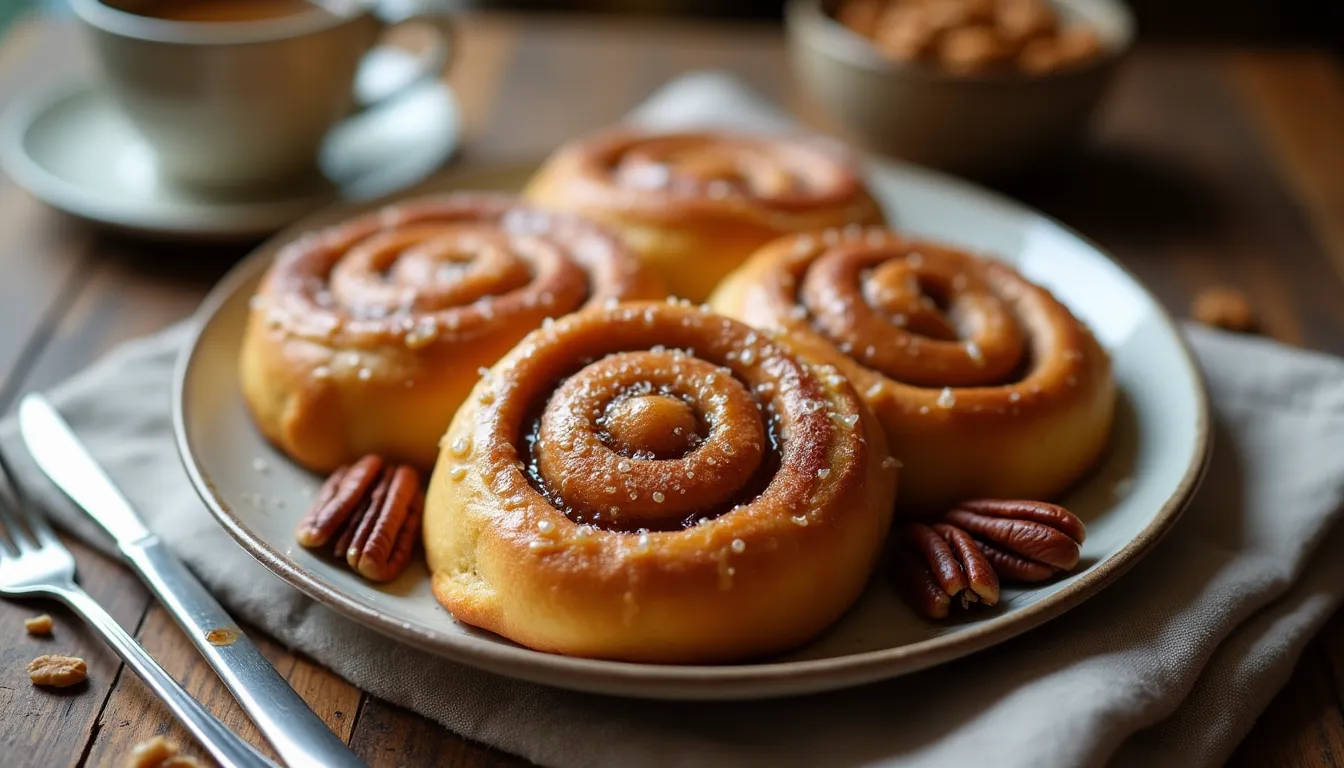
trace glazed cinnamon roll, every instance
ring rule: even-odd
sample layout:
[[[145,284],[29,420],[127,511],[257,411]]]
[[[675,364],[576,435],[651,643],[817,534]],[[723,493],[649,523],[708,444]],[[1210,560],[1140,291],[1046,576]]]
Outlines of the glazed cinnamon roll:
[[[938,510],[969,497],[1051,499],[1086,472],[1103,452],[1112,422],[1115,390],[1108,357],[1088,329],[1045,289],[1028,281],[1007,264],[935,244],[910,240],[884,228],[850,228],[784,238],[762,249],[723,283],[710,302],[715,310],[776,334],[799,355],[839,368],[883,423],[893,453],[903,464],[900,507]]]
[[[836,148],[808,139],[710,133],[649,134],[631,130],[615,130],[562,147],[541,169],[525,190],[526,197],[545,207],[578,213],[608,225],[662,277],[673,294],[698,302],[705,300],[717,282],[759,247],[780,235],[852,223],[881,224],[884,215],[850,162]]]
[[[483,377],[451,423],[427,496],[423,538],[437,598],[456,618],[536,649],[588,657],[666,663],[727,661],[782,650],[804,643],[834,622],[858,598],[889,528],[897,471],[877,422],[836,371],[810,368],[743,324],[685,305],[658,302],[588,310],[563,318],[530,335]]]
[[[619,244],[587,221],[528,208],[510,196],[462,193],[409,201],[303,237],[283,248],[253,299],[240,364],[243,393],[263,434],[301,464],[323,473],[370,453],[425,468],[433,466],[440,436],[478,376],[478,368],[489,366],[544,319],[605,301],[663,295],[655,279]]]

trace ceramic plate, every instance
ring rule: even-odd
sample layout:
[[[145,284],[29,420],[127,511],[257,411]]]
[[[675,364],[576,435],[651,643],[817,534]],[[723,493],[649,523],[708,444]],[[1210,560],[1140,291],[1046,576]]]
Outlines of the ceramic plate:
[[[997,254],[1015,263],[1026,276],[1048,287],[1090,326],[1112,356],[1122,398],[1107,460],[1063,502],[1085,520],[1089,530],[1079,570],[1064,579],[1026,589],[1005,589],[1000,606],[939,624],[923,621],[903,605],[882,574],[875,575],[860,602],[827,634],[794,653],[746,664],[715,666],[672,666],[597,661],[540,653],[456,621],[433,600],[424,566],[416,565],[390,585],[376,586],[294,544],[293,530],[321,479],[292,464],[263,440],[251,423],[239,389],[236,367],[249,299],[284,235],[264,246],[219,284],[200,311],[197,332],[180,360],[176,388],[176,431],[184,461],[199,494],[222,525],[258,560],[316,600],[387,635],[454,660],[513,677],[579,690],[653,698],[720,699],[770,697],[835,689],[897,676],[972,653],[1010,638],[1058,616],[1104,588],[1134,564],[1171,527],[1198,484],[1207,454],[1209,435],[1206,402],[1200,375],[1175,327],[1150,294],[1100,250],[1058,224],[1011,201],[931,172],[875,161],[867,167],[870,183],[898,226],[910,232]],[[505,173],[443,181],[440,188],[518,188],[526,173]],[[297,227],[298,231],[349,215],[350,209],[330,211]]]

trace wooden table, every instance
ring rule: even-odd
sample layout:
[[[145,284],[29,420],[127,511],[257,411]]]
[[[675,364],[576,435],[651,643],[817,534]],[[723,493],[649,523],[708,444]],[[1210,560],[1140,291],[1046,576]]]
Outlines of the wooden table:
[[[1238,286],[1250,296],[1269,336],[1306,347],[1344,354],[1344,72],[1323,52],[1152,48],[1138,50],[1119,80],[1087,151],[1074,162],[1006,190],[1074,226],[1122,258],[1175,314],[1183,314],[1196,291],[1219,282]],[[683,22],[474,16],[465,21],[461,57],[452,77],[466,115],[467,140],[456,166],[479,166],[540,156],[562,140],[613,121],[657,85],[684,70],[711,66],[732,69],[805,117],[820,120],[788,76],[780,31],[773,26],[707,26]],[[209,287],[247,248],[148,244],[98,231],[42,205],[5,178],[0,182],[0,374],[21,378],[24,388],[45,388],[75,372],[120,341],[146,334],[189,314]],[[163,708],[94,635],[56,605],[0,602],[0,764],[6,766],[119,765],[132,745],[156,733],[188,741]],[[329,725],[372,765],[504,765],[521,761],[459,738],[439,726],[363,693],[303,658],[266,643],[265,653]],[[1296,672],[1235,756],[1240,766],[1344,764],[1344,616],[1341,612],[1307,649]],[[195,696],[256,744],[259,736],[169,618],[121,565],[74,542],[83,583]],[[0,106],[38,79],[71,65],[69,30],[48,22],[28,21],[12,30],[0,48]],[[21,669],[32,656],[59,650],[83,656],[91,667],[88,686],[66,695],[32,688]],[[30,639],[21,620],[45,610],[57,618],[57,640]]]

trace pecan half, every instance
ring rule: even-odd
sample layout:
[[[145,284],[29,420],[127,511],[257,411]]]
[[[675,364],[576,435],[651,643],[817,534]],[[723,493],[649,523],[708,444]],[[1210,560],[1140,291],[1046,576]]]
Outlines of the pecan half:
[[[87,676],[87,664],[82,658],[57,654],[40,656],[32,660],[27,667],[30,679],[34,685],[59,688],[72,686],[84,681]]]
[[[977,602],[992,606],[997,603],[999,595],[999,581],[989,561],[966,532],[945,524],[930,525],[914,522],[901,526],[897,534],[897,547],[893,561],[896,583],[912,608],[928,618],[941,619],[948,617],[955,599],[964,609]]]
[[[1080,519],[1063,507],[1043,502],[1020,500],[981,500],[963,501],[944,515],[944,521],[969,533],[1001,578],[1014,581],[1031,582],[1046,580],[1075,567],[1080,559],[1080,546],[1085,538],[1085,527]]]
[[[350,466],[337,469],[322,486],[308,512],[297,527],[296,538],[301,545],[309,548],[322,546],[338,533],[365,500],[369,490],[380,476],[385,462],[380,457],[371,454],[362,458]]]
[[[417,472],[409,466],[388,464],[379,457],[370,454],[349,467],[339,468],[323,485],[310,509],[296,530],[296,538],[304,547],[315,548],[327,545],[335,539],[334,554],[370,581],[388,581],[399,575],[409,563],[417,541],[423,514],[423,497]]]
[[[335,554],[346,559],[348,564],[363,576],[374,581],[387,581],[399,575],[409,562],[418,534],[423,514],[423,502],[417,472],[408,466],[397,466],[388,469],[375,487],[370,503],[359,519],[352,518],[346,533],[342,537]]]

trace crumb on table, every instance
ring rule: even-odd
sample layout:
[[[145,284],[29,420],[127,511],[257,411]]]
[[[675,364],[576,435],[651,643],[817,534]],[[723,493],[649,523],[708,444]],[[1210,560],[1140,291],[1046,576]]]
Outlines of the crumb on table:
[[[87,666],[83,658],[54,654],[40,656],[29,663],[27,668],[30,679],[37,686],[61,688],[72,686],[84,681],[87,676]]]
[[[28,634],[38,636],[49,636],[52,634],[54,625],[52,619],[49,615],[44,614],[26,619],[24,625]]]
[[[203,764],[191,756],[181,754],[177,745],[161,736],[155,736],[147,740],[139,743],[133,748],[124,765],[125,768],[204,768]]]

